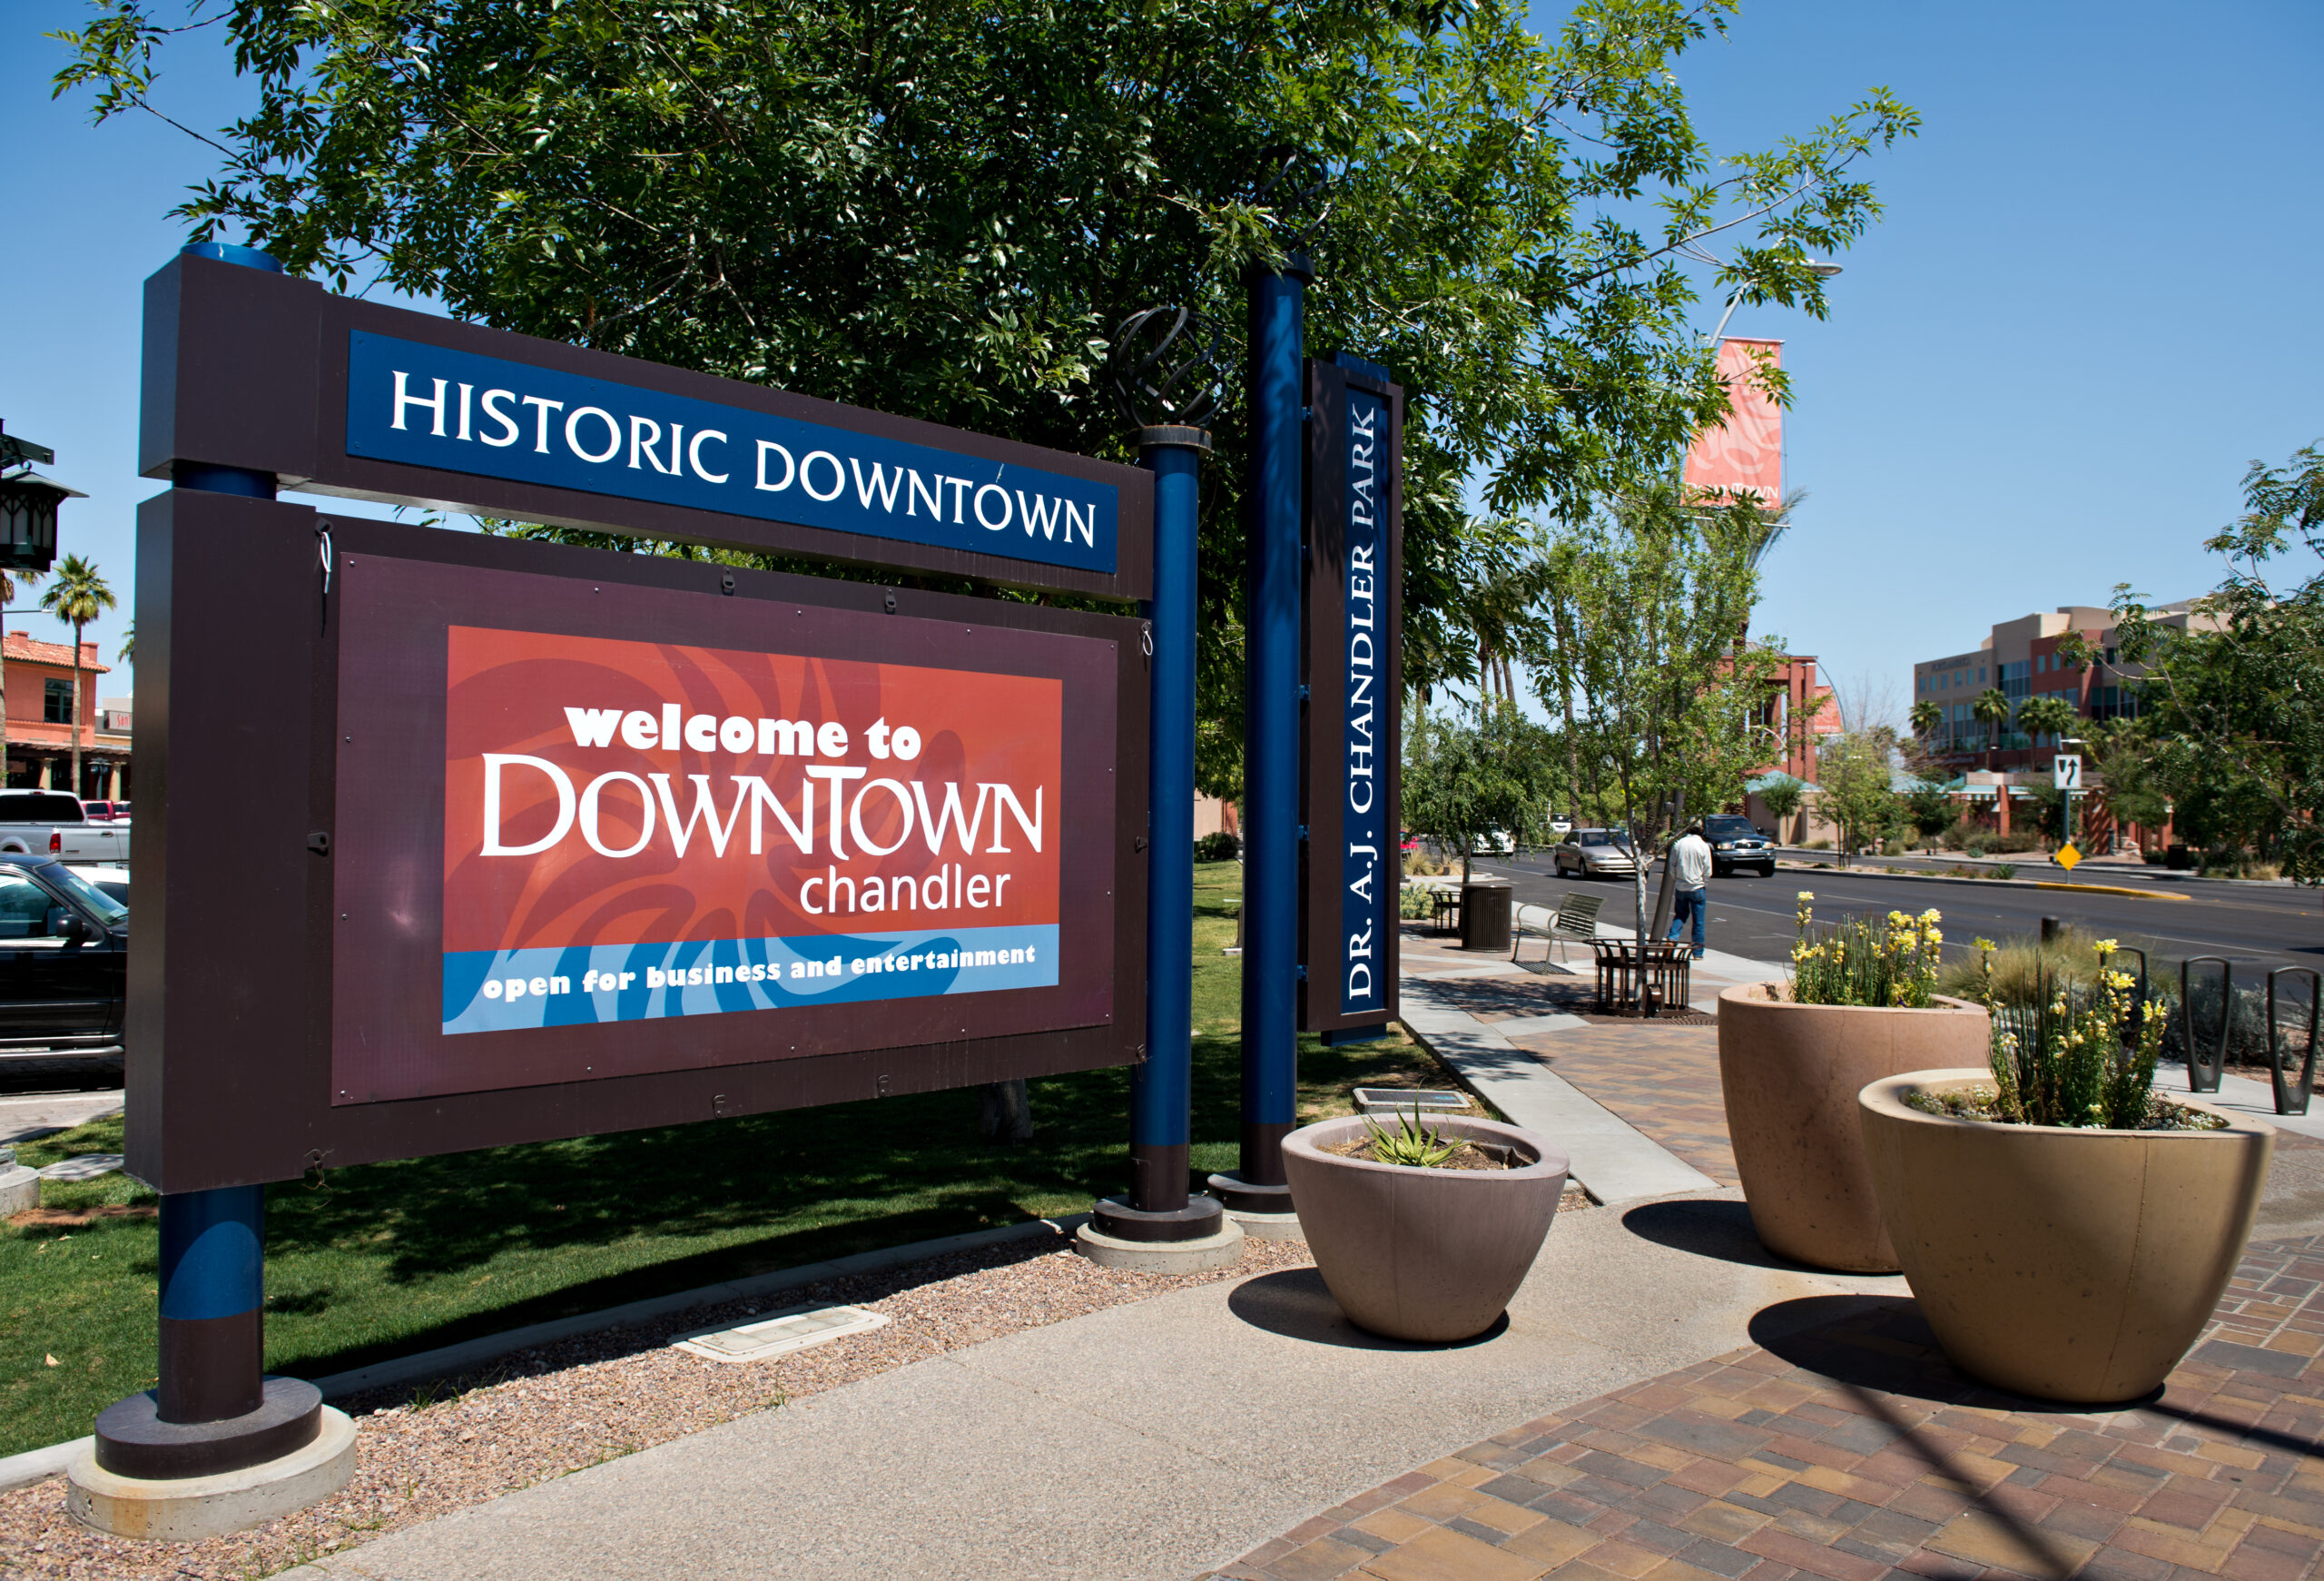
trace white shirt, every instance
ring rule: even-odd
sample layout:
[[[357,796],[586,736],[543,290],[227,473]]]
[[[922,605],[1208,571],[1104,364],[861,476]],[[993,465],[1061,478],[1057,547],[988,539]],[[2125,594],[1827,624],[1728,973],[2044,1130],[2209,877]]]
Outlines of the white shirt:
[[[1669,858],[1676,869],[1676,884],[1677,888],[1692,890],[1705,887],[1712,873],[1712,854],[1709,844],[1699,835],[1690,832],[1683,836],[1670,848]]]

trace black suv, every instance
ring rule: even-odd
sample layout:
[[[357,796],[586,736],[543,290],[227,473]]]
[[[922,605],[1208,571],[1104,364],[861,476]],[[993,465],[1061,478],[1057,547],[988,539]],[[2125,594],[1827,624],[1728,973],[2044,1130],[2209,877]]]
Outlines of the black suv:
[[[29,855],[0,862],[0,1060],[30,1052],[121,1053],[127,943],[127,906],[61,863]]]
[[[1714,815],[1704,818],[1704,836],[1712,847],[1714,875],[1724,876],[1739,870],[1753,869],[1762,877],[1772,876],[1775,870],[1774,844],[1745,817],[1736,815]]]

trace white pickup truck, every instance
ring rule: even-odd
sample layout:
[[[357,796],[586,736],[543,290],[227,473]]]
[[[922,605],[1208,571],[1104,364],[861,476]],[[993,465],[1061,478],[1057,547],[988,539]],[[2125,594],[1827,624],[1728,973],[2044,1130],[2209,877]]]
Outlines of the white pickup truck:
[[[79,799],[60,790],[0,790],[0,854],[46,856],[70,864],[113,864],[126,865],[130,858],[131,825],[124,823],[88,823]]]

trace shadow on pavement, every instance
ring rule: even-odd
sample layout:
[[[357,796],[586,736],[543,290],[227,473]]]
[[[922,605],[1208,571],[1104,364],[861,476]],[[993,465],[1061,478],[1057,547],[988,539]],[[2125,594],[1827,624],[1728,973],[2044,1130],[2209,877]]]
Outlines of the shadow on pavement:
[[[1758,1240],[1747,1204],[1740,1201],[1688,1199],[1649,1202],[1624,1211],[1623,1228],[1644,1239],[1692,1254],[1753,1267],[1794,1270],[1819,1271],[1769,1252]]]
[[[1505,1312],[1486,1331],[1467,1340],[1441,1344],[1410,1342],[1376,1336],[1354,1325],[1340,1309],[1316,1269],[1304,1268],[1278,1271],[1240,1283],[1230,1294],[1227,1305],[1236,1316],[1254,1327],[1295,1339],[1361,1349],[1422,1352],[1457,1349],[1490,1343],[1509,1328]]]

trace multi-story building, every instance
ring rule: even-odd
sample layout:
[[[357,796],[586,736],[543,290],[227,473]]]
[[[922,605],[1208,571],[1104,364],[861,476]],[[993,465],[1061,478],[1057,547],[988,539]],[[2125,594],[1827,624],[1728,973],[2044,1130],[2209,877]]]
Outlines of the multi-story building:
[[[1978,766],[2004,771],[2046,768],[2058,746],[2055,740],[2019,729],[2016,712],[2032,697],[2062,697],[2087,719],[2135,716],[2139,707],[2137,683],[2144,668],[2121,660],[2113,614],[2105,608],[2072,606],[1994,625],[1977,649],[1915,665],[1913,699],[1937,705],[1942,721],[1926,746],[1940,759],[1958,767]],[[1974,716],[1974,702],[1988,689],[1999,689],[2010,706],[2010,720],[1994,730]],[[2149,611],[2158,625],[2202,628],[2209,618],[2191,612],[2192,600],[2182,600]],[[2073,666],[2061,651],[2070,636],[2078,636],[2096,654],[2093,663]]]
[[[99,707],[99,677],[111,672],[99,659],[96,642],[81,644],[79,728],[83,784],[70,786],[73,738],[74,654],[71,646],[40,641],[11,629],[0,649],[5,662],[5,729],[6,783],[9,786],[70,789],[85,799],[127,800],[131,742],[131,716],[124,699],[113,699],[123,707]]]
[[[1976,650],[1915,665],[1913,698],[1937,706],[1941,723],[1924,744],[1935,758],[1962,773],[1954,794],[1985,810],[2004,831],[2010,827],[2013,800],[2023,805],[2047,779],[2059,739],[2020,728],[2018,712],[2033,697],[2057,697],[2071,704],[2081,717],[2093,721],[2137,716],[2142,666],[2122,659],[2114,618],[2108,608],[2074,605],[1994,625]],[[2109,848],[2126,838],[2142,845],[2169,842],[2171,830],[2117,829],[2103,800],[2102,780],[2093,775],[2088,782],[2097,797],[2084,825],[2085,836]],[[2214,627],[2217,622],[2192,610],[2193,600],[2182,600],[2149,610],[2153,623],[2181,629]],[[2009,705],[2009,720],[1993,726],[1974,716],[1974,705],[1989,690],[1998,690]],[[2077,636],[2091,657],[2076,664],[2063,648]]]

